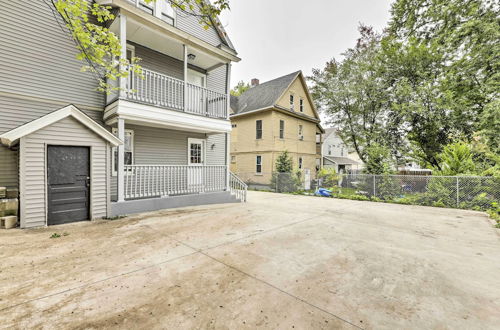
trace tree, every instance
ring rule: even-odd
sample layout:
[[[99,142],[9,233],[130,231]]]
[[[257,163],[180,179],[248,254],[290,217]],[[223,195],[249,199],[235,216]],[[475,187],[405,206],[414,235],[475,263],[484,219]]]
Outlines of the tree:
[[[332,60],[328,62],[323,70],[314,69],[312,76],[307,78],[312,82],[311,92],[318,108],[324,113],[329,116],[330,122],[339,128],[339,135],[346,144],[353,147],[363,162],[367,164],[370,155],[368,151],[372,145],[384,146],[393,151],[395,157],[400,156],[394,151],[404,149],[404,145],[401,140],[401,134],[399,125],[399,119],[390,112],[390,106],[385,78],[385,68],[380,58],[380,41],[382,36],[374,32],[372,28],[361,25],[359,29],[360,36],[355,47],[347,50],[343,55],[342,61]]]
[[[293,171],[293,159],[289,156],[288,151],[284,150],[277,158],[275,164],[275,170],[272,175],[271,182],[271,186],[278,192],[292,192],[297,191],[301,183],[300,176],[301,175],[300,171],[294,174]]]
[[[475,170],[473,159],[473,153],[470,147],[467,143],[460,141],[449,144],[445,147],[438,157],[440,164],[439,168],[436,168],[437,172],[442,175],[453,176],[463,174],[474,174]]]
[[[43,0],[53,12],[56,17],[62,20],[74,41],[78,52],[77,58],[85,62],[81,69],[83,71],[89,71],[93,73],[98,81],[98,90],[108,93],[117,88],[107,82],[128,76],[130,69],[140,76],[141,68],[136,57],[130,64],[127,60],[120,60],[121,46],[118,37],[106,27],[109,22],[116,18],[110,6],[102,5],[86,0]],[[216,17],[224,10],[229,8],[229,0],[215,0],[212,5],[209,1],[195,0],[145,0],[146,4],[158,1],[166,1],[176,10],[197,17],[200,23],[206,28],[217,23]]]
[[[389,61],[388,68],[396,68],[393,77],[400,76],[393,88],[404,88],[400,82],[405,79],[410,80],[410,88],[416,91],[414,97],[409,97],[401,103],[401,107],[411,111],[415,107],[420,108],[424,124],[420,132],[409,137],[420,147],[421,157],[436,167],[436,156],[444,146],[454,140],[463,139],[470,141],[477,131],[482,131],[489,136],[486,142],[494,149],[498,142],[491,133],[498,130],[498,120],[489,120],[500,115],[500,109],[498,101],[498,87],[500,83],[500,33],[498,17],[499,6],[497,2],[488,0],[397,0],[392,7],[388,36],[385,41],[386,47],[401,61]],[[414,53],[412,64],[405,63],[404,58]],[[420,121],[421,117],[417,115],[410,119],[414,122]],[[440,128],[434,137],[430,134]],[[420,127],[412,128],[411,131],[418,131]],[[419,67],[415,67],[416,63],[424,63]],[[425,144],[426,138],[432,144]]]
[[[276,172],[281,173],[289,173],[293,172],[293,161],[287,150],[284,150],[277,158],[275,164],[275,168]]]
[[[246,83],[242,80],[237,83],[237,84],[232,90],[231,88],[230,94],[234,96],[239,96],[251,88],[250,84],[248,83]]]

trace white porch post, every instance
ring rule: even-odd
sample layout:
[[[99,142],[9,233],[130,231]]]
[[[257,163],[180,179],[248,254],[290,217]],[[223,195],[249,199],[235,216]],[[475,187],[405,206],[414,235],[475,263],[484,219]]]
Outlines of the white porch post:
[[[183,69],[184,89],[184,111],[186,111],[187,105],[187,82],[188,58],[188,49],[187,45],[184,44],[183,47]]]
[[[122,13],[120,14],[119,33],[121,52],[120,59],[121,61],[126,60],[127,56],[127,38],[126,33],[127,17]],[[119,92],[119,96],[121,99],[126,98],[127,77],[121,77],[119,85],[120,89]],[[126,68],[122,65],[120,65],[120,72]]]
[[[122,144],[117,146],[118,159],[117,170],[117,194],[118,202],[125,201],[124,195],[125,197],[124,186],[124,149],[126,145]],[[122,118],[118,118],[117,124],[118,138],[123,142],[125,142],[125,120]]]
[[[226,133],[226,190],[229,191],[230,189],[230,166],[231,162],[230,147],[230,133]],[[227,118],[229,121],[230,105],[230,88],[231,64],[227,62],[226,67],[226,96],[227,100],[226,105]]]

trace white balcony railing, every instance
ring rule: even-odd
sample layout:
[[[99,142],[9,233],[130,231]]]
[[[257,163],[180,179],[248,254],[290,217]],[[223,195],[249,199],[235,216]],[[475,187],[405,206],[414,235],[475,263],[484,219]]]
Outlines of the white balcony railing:
[[[188,83],[186,85],[186,105],[184,105],[184,81],[146,69],[142,69],[142,77],[132,72],[128,76],[127,99],[131,100],[195,114],[215,118],[227,119],[227,95]]]
[[[125,174],[124,183],[125,199],[131,199],[159,197],[221,191],[226,190],[226,183],[227,167],[223,165],[219,166],[200,166],[178,165],[125,165]]]

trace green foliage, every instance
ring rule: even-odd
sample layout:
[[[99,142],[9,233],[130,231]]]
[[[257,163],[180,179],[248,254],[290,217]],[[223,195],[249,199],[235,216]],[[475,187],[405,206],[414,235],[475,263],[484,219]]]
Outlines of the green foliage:
[[[325,112],[340,129],[343,140],[356,150],[363,161],[367,161],[367,153],[371,144],[377,143],[390,149],[391,156],[397,161],[401,158],[412,158],[423,164],[441,170],[439,157],[445,146],[460,140],[470,143],[480,135],[489,152],[499,156],[500,136],[500,102],[498,96],[500,81],[500,30],[498,26],[498,5],[494,1],[476,0],[397,0],[393,3],[389,27],[380,36],[364,26],[360,28],[361,35],[355,48],[346,50],[343,61],[331,60],[323,70],[315,70],[310,79],[313,83],[313,94],[317,100],[318,108]]]
[[[320,178],[322,182],[322,186],[329,187],[334,187],[338,185],[339,176],[336,172],[334,168],[327,168],[323,167],[318,171],[317,176],[319,180]]]
[[[236,86],[232,89],[231,88],[230,94],[234,96],[239,96],[245,92],[251,87],[249,83],[245,83],[244,81],[239,81]]]
[[[276,172],[283,173],[292,173],[293,171],[293,160],[289,154],[287,150],[285,150],[280,154],[276,160],[275,164],[275,168]]]
[[[473,160],[473,154],[470,145],[461,141],[457,141],[459,142],[452,143],[444,147],[444,149],[437,157],[439,163],[439,167],[434,169],[437,171],[434,173],[441,175],[451,176],[467,174],[473,174],[475,171],[475,166]]]
[[[61,235],[57,233],[53,233],[50,237],[51,239],[56,238],[60,238],[61,236]]]
[[[360,37],[355,47],[347,50],[343,53],[343,61],[332,59],[322,70],[314,69],[312,76],[307,78],[312,82],[311,92],[318,108],[329,117],[330,123],[339,128],[339,134],[343,141],[355,150],[363,162],[367,162],[367,152],[372,144],[386,145],[399,145],[399,149],[403,147],[399,138],[400,134],[393,128],[398,126],[392,124],[395,119],[390,116],[388,99],[386,95],[386,84],[383,79],[385,68],[379,59],[381,35],[377,34],[369,27],[361,25],[359,29]]]
[[[122,51],[118,37],[107,28],[108,24],[116,18],[110,6],[102,5],[86,0],[46,0],[45,3],[61,17],[76,44],[78,52],[77,58],[87,63],[81,67],[81,71],[88,71],[93,73],[98,81],[98,90],[108,93],[117,89],[112,82],[129,75],[129,70],[142,77],[141,68],[138,64],[139,58],[134,58],[130,64],[126,59],[119,59]],[[216,18],[223,10],[229,9],[229,0],[215,0],[212,5],[209,1],[191,0],[144,0],[148,3],[159,1],[166,1],[175,9],[181,11],[185,14],[195,16],[206,29],[215,22],[219,24]]]
[[[299,187],[301,183],[301,171],[293,172],[293,160],[286,150],[280,154],[276,160],[275,165],[275,170],[272,175],[271,182],[271,186],[278,192],[291,192],[296,191]]]
[[[392,172],[390,153],[389,149],[377,143],[374,143],[366,148],[365,163],[365,167],[364,172],[371,174],[388,174]]]

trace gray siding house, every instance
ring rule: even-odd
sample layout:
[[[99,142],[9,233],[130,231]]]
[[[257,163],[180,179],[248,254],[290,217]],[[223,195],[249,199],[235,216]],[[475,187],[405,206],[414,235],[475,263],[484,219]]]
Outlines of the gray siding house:
[[[196,17],[168,8],[160,1],[150,6],[139,0],[96,0],[96,2],[114,7],[117,15],[109,27],[121,39],[122,57],[133,56],[142,58],[143,78],[132,75],[117,82],[122,89],[118,92],[106,95],[97,91],[97,80],[91,73],[80,72],[81,62],[77,60],[74,41],[48,5],[52,2],[11,0],[1,3],[0,21],[0,185],[19,189],[19,215],[21,228],[26,228],[113,216],[180,206],[241,201],[246,198],[244,184],[228,169],[228,155],[231,126],[229,119],[229,87],[231,64],[240,60],[231,42],[221,27],[202,28]]]

